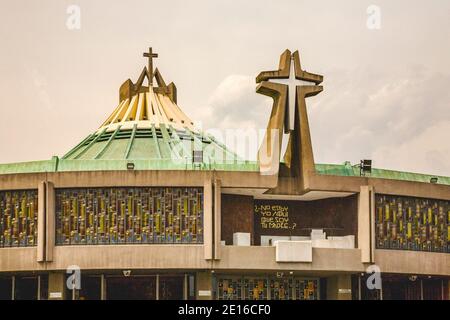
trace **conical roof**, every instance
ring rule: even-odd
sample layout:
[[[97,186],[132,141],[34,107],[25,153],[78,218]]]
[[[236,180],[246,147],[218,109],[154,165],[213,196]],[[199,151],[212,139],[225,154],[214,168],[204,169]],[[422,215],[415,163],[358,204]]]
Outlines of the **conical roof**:
[[[115,109],[99,128],[66,154],[61,159],[74,160],[140,160],[169,161],[187,163],[198,162],[200,156],[203,163],[232,162],[236,161],[236,155],[211,136],[204,134],[194,127],[194,123],[181,109],[177,104],[175,83],[166,85],[159,70],[149,71],[152,67],[152,63],[149,63],[149,68],[145,67],[136,83],[134,83],[129,79],[122,84],[119,91],[119,103]],[[148,81],[148,86],[142,85],[146,77]],[[194,153],[197,159],[193,161]],[[153,80],[157,81],[153,85]]]

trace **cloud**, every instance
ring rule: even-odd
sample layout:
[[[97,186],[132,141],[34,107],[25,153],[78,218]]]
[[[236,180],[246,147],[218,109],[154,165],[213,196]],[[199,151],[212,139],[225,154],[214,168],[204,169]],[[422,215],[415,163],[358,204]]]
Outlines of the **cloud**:
[[[250,76],[234,74],[226,77],[211,94],[207,102],[207,106],[203,108],[199,108],[202,112],[197,114],[194,118],[200,120],[207,127],[212,127],[222,129],[236,129],[249,128],[256,129],[265,128],[268,119],[270,114],[271,104],[271,99],[255,93],[256,83],[254,77]]]
[[[431,72],[419,67],[412,67],[392,73],[368,70],[334,71],[329,73],[323,96],[309,104],[313,141],[316,153],[316,160],[323,162],[341,162],[346,159],[355,162],[366,157],[373,159],[374,166],[436,174],[450,175],[450,169],[440,163],[450,163],[450,155],[442,150],[450,148],[450,131],[444,131],[442,123],[450,121],[450,93],[447,89],[450,85],[450,75]],[[427,155],[435,154],[435,158],[442,157],[438,163],[437,159],[426,163],[422,159]],[[410,156],[400,156],[400,150]],[[433,142],[440,140],[439,145]]]
[[[450,75],[432,72],[422,67],[415,66],[393,72],[358,68],[351,70],[329,70],[325,72],[324,92],[317,96],[309,99],[307,103],[316,162],[329,163],[342,163],[348,159],[354,163],[363,158],[373,159],[375,167],[445,175],[450,175],[450,89]],[[203,113],[196,116],[207,127],[226,129],[241,128],[262,129],[266,127],[272,105],[271,99],[255,93],[255,77],[243,75],[230,75],[223,80],[211,95]]]
[[[36,91],[36,95],[41,102],[41,105],[45,106],[48,110],[54,109],[48,92],[48,85],[47,81],[45,77],[38,69],[34,68],[31,71],[34,87]]]
[[[211,134],[212,134],[219,140],[226,144],[228,148],[232,150],[244,159],[251,160],[256,160],[257,152],[265,130],[270,115],[272,104],[272,99],[255,93],[256,84],[254,76],[250,76],[235,74],[226,77],[217,87],[212,93],[208,99],[206,107],[200,108],[201,112],[193,113],[193,118],[200,121],[195,124]]]
[[[450,135],[450,121],[443,121],[427,129],[411,139],[398,144],[379,148],[374,151],[373,156],[381,166],[387,166],[404,171],[419,172],[448,175],[450,171],[450,145],[449,141]]]

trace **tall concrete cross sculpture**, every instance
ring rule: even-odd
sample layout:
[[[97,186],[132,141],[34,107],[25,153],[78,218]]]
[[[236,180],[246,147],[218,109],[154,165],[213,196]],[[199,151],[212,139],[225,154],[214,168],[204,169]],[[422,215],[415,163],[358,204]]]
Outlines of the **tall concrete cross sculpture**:
[[[149,59],[148,64],[147,73],[149,83],[149,87],[153,85],[153,58],[157,58],[158,56],[158,54],[157,53],[153,53],[152,48],[151,46],[149,49],[149,52],[145,52],[144,51],[143,56],[148,58]]]
[[[323,87],[318,85],[323,81],[323,76],[302,70],[298,50],[293,53],[286,49],[280,57],[279,69],[274,71],[263,71],[256,77],[257,87],[256,92],[270,97],[274,100],[271,114],[264,139],[258,154],[261,172],[267,174],[280,174],[280,162],[283,131],[289,134],[289,140],[286,152],[284,156],[284,163],[287,168],[281,175],[303,179],[306,174],[314,172],[314,163],[310,133],[307,114],[305,98],[316,95],[322,91]]]

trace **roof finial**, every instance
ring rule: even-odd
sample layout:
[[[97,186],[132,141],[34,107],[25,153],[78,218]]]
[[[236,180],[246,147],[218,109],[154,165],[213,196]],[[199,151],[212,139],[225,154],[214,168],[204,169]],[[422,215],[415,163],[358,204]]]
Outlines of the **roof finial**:
[[[143,56],[148,58],[149,59],[147,73],[149,83],[149,87],[153,85],[153,74],[154,76],[153,69],[153,58],[157,58],[158,56],[158,54],[157,53],[153,53],[152,48],[153,47],[149,47],[149,51],[143,53]]]

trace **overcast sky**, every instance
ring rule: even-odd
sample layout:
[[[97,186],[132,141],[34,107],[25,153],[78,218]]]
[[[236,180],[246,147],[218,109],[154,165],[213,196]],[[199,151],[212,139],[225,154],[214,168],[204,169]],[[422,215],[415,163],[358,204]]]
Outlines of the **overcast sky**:
[[[357,162],[363,158],[371,158],[377,167],[450,176],[450,0],[413,1],[393,0],[267,1],[196,0],[164,1],[49,0],[35,1],[0,1],[0,148],[0,163],[47,159],[54,155],[61,156],[99,126],[117,105],[119,85],[128,78],[135,81],[146,62],[141,53],[151,45],[160,55],[156,62],[167,82],[174,81],[178,89],[178,104],[194,120],[202,122],[203,128],[265,128],[271,107],[271,100],[255,93],[255,76],[262,70],[277,69],[280,54],[287,48],[300,51],[302,67],[308,71],[324,75],[324,93],[307,100],[316,162],[329,163]],[[69,30],[67,7],[74,4],[81,8],[80,29]],[[369,29],[367,21],[375,16],[366,11],[372,4],[377,5],[381,11],[380,29]]]

